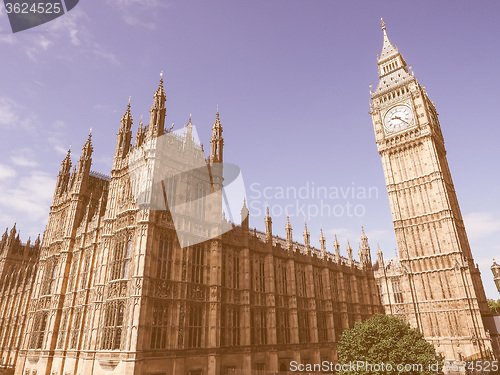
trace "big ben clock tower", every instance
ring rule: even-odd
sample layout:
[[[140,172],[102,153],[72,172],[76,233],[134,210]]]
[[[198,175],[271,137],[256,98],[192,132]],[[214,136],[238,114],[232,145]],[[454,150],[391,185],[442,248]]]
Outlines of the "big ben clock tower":
[[[382,20],[383,48],[378,60],[379,84],[371,94],[371,114],[375,132],[377,147],[382,160],[399,252],[402,273],[400,282],[403,298],[396,306],[391,307],[393,312],[421,331],[427,340],[435,345],[437,351],[443,354],[446,360],[486,359],[492,356],[492,347],[483,319],[488,319],[489,312],[479,270],[474,263],[446,157],[446,151],[437,112],[433,103],[408,67],[405,60],[396,47],[390,42],[385,24]]]

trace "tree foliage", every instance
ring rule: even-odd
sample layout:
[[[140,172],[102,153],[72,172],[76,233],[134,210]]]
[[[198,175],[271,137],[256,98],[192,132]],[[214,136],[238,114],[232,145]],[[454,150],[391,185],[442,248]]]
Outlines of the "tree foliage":
[[[436,354],[434,346],[424,340],[423,335],[418,331],[394,316],[377,315],[361,323],[356,323],[354,328],[344,331],[339,342],[338,352],[339,362],[342,366],[341,374],[348,375],[389,375],[404,374],[409,375],[418,374],[433,375],[442,374],[443,358]],[[363,364],[361,368],[357,366]],[[356,364],[356,368],[352,364]]]
[[[489,308],[492,313],[500,313],[500,299],[496,301],[492,299],[488,299],[487,301],[488,305]]]

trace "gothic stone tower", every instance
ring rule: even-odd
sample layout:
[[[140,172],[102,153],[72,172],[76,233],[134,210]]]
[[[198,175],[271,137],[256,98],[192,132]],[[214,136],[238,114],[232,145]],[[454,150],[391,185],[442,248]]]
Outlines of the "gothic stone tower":
[[[491,353],[491,344],[484,327],[483,318],[489,314],[479,270],[473,260],[447,160],[443,137],[435,106],[408,67],[403,57],[395,46],[389,40],[383,20],[383,48],[378,60],[379,82],[375,91],[371,93],[371,114],[375,132],[377,147],[382,160],[402,269],[401,286],[403,293],[403,303],[393,306],[394,313],[419,329],[446,359],[487,358]]]

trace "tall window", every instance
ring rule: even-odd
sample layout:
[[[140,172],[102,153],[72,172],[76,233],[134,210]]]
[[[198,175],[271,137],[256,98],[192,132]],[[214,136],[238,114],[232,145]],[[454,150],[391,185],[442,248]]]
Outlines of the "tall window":
[[[303,264],[297,264],[295,265],[296,269],[296,277],[297,291],[297,295],[300,297],[306,297],[307,295],[306,289],[307,285],[306,280],[305,268]]]
[[[171,237],[166,239],[161,239],[159,243],[159,248],[158,246],[159,251],[157,267],[157,278],[171,280],[171,266],[173,254],[172,255],[173,249],[173,241]]]
[[[223,309],[221,319],[222,330],[221,335],[221,345],[226,346],[235,346],[240,345],[240,312],[238,306],[226,305]]]
[[[252,279],[252,290],[259,292],[265,292],[266,288],[265,287],[265,257],[256,256],[251,264],[252,265],[251,269]]]
[[[167,208],[171,211],[169,212],[174,212],[175,210],[176,199],[177,189],[177,181],[175,176],[171,176],[173,177],[168,177],[165,181],[166,186],[167,204]]]
[[[355,287],[359,299],[358,303],[363,304],[365,303],[364,288],[362,288],[362,280],[357,278],[356,277]]]
[[[67,287],[68,292],[69,292],[73,291],[78,270],[78,264],[80,256],[80,255],[81,254],[78,253],[74,254],[72,259],[71,264],[70,272],[68,282],[68,289]]]
[[[57,258],[53,258],[46,261],[46,263],[43,280],[41,290],[41,295],[45,295],[52,294],[55,286],[57,273]]]
[[[337,278],[337,273],[334,271],[330,271],[330,279],[332,298],[333,300],[340,301],[341,298],[340,298],[339,294]]]
[[[77,308],[74,312],[73,317],[73,321],[71,325],[70,349],[76,349],[78,346],[78,341],[79,339],[82,320],[82,312],[81,308]]]
[[[393,292],[395,303],[403,303],[403,294],[401,288],[401,286],[399,280],[393,280],[392,282]]]
[[[251,345],[267,345],[267,329],[266,310],[259,308],[251,308],[251,324],[252,322],[251,331]]]
[[[206,188],[205,190],[203,183],[201,183],[197,186],[196,190],[196,194],[194,204],[195,202],[195,210],[194,214],[196,219],[203,220],[205,219],[205,196],[207,195],[205,192]]]
[[[318,333],[318,338],[319,342],[326,342],[328,341],[328,337],[327,316],[327,312],[323,311],[318,311],[317,313]]]
[[[196,245],[191,248],[192,252],[191,271],[191,282],[194,283],[199,283],[199,284],[204,282],[204,277],[203,279],[204,273],[204,249],[202,245]]]
[[[309,314],[305,311],[299,311],[298,313],[299,335],[299,342],[302,343],[309,343],[310,341],[310,331],[309,318]]]
[[[130,266],[131,254],[132,242],[121,239],[116,243],[112,261],[111,264],[111,280],[126,279],[130,277]]]
[[[68,328],[68,320],[69,310],[64,310],[62,314],[62,322],[60,326],[57,347],[59,349],[63,349],[64,347],[64,342],[66,337],[66,333]]]
[[[159,301],[155,301],[153,307],[152,331],[151,334],[151,349],[163,349],[167,348],[168,321],[168,314],[169,310],[168,307],[167,302]]]
[[[120,349],[122,337],[123,325],[125,309],[125,305],[123,301],[114,301],[106,304],[105,309],[102,344],[102,349],[107,350],[111,350]]]
[[[276,293],[286,295],[287,293],[287,278],[286,267],[285,262],[281,259],[276,259],[275,264],[275,281]]]
[[[352,302],[353,300],[351,283],[351,279],[349,275],[346,275],[345,279],[344,277],[345,290],[346,294],[346,298],[347,302]]]
[[[277,339],[279,344],[286,344],[290,343],[290,326],[289,319],[288,310],[284,309],[278,309],[277,312],[277,321],[276,319],[277,327]]]
[[[223,251],[222,258],[223,267],[222,274],[222,286],[227,288],[231,288],[238,289],[240,286],[239,282],[240,272],[240,263],[239,252],[234,249],[227,249],[227,251]]]
[[[199,304],[194,304],[189,307],[188,340],[188,347],[191,348],[202,347],[202,325],[203,309],[203,305]]]
[[[342,324],[342,318],[340,314],[341,313],[334,313],[334,322],[335,338],[336,342],[339,342],[343,329]]]
[[[84,256],[83,266],[81,274],[80,285],[80,289],[85,289],[87,285],[88,277],[90,269],[91,255],[90,251],[86,251],[85,255]]]
[[[324,299],[324,294],[323,281],[322,276],[321,269],[315,267],[313,271],[314,278],[315,294],[316,298],[320,299]]]
[[[34,318],[33,330],[31,335],[30,342],[30,349],[41,349],[43,345],[44,336],[45,334],[48,316],[48,312],[36,312]]]
[[[232,273],[232,286],[234,289],[238,289],[240,287],[239,283],[240,271],[240,263],[239,254],[236,250],[233,252]]]
[[[52,270],[49,283],[49,287],[48,294],[52,294],[54,291],[56,281],[57,271],[57,263],[55,260],[54,263],[52,267]]]
[[[382,285],[381,284],[377,284],[378,295],[380,296],[380,301],[382,305],[386,302],[384,302],[384,297]]]

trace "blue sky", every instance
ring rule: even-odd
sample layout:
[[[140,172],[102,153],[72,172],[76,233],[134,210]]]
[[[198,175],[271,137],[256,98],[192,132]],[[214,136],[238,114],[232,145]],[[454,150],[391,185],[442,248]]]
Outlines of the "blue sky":
[[[337,233],[344,253],[348,238],[356,251],[362,224],[370,240],[374,257],[378,242],[387,257],[394,256],[396,246],[380,157],[377,153],[369,110],[369,84],[377,84],[376,54],[382,47],[380,17],[384,17],[391,41],[395,42],[436,105],[445,138],[449,162],[475,260],[480,264],[487,297],[498,298],[489,268],[495,255],[500,259],[500,161],[498,103],[500,98],[499,3],[491,0],[478,3],[467,1],[377,1],[238,1],[82,0],[74,10],[51,23],[12,35],[3,5],[0,9],[0,133],[0,227],[11,227],[15,220],[24,240],[44,231],[59,165],[71,143],[75,163],[92,126],[94,137],[93,170],[109,174],[120,119],[131,95],[135,130],[141,115],[147,117],[160,72],[164,71],[167,100],[167,124],[178,128],[187,122],[190,113],[207,150],[217,105],[224,128],[225,160],[241,166],[251,209],[250,227],[264,228],[264,208],[268,200],[273,212],[274,233],[284,236],[287,204],[296,240],[302,242],[305,210],[313,245],[318,246],[320,226],[326,235],[328,250],[332,251],[333,235]],[[330,207],[330,214],[313,214],[321,205]],[[313,185],[320,194],[326,189],[329,196],[312,197]],[[294,198],[301,190],[310,192],[308,198]]]

